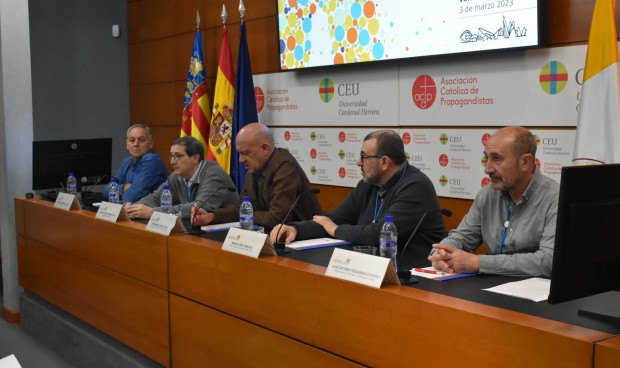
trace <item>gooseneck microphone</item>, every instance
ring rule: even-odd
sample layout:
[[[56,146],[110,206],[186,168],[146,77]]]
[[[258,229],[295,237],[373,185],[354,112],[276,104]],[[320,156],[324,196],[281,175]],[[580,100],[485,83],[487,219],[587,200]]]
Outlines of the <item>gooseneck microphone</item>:
[[[418,231],[421,225],[424,221],[428,214],[436,211],[441,212],[441,214],[447,217],[451,217],[453,213],[449,210],[445,209],[430,209],[423,213],[422,217],[418,222],[412,233],[407,241],[404,246],[399,259],[397,263],[399,266],[399,268],[402,267],[402,263],[407,248],[414,238]],[[416,283],[418,280],[411,276],[411,270],[397,270],[397,273],[400,280],[401,284],[409,284]]]
[[[101,176],[96,180],[94,184],[91,185],[81,192],[82,205],[85,206],[89,206],[92,204],[88,204],[87,201],[89,192],[96,186],[102,182],[106,177],[115,178],[111,176],[106,174]],[[119,187],[119,192],[120,192],[120,188]],[[119,199],[120,197],[120,193],[119,194]]]
[[[203,234],[206,232],[202,230],[200,225],[194,225],[198,212],[199,209],[203,208],[203,207],[219,190],[224,189],[228,190],[230,192],[235,192],[236,190],[234,187],[230,186],[228,187],[220,187],[213,191],[200,205],[195,207],[196,209],[194,213],[191,217],[191,223],[190,230],[187,232],[190,234]]]
[[[283,224],[284,225],[290,214],[295,207],[297,203],[302,196],[307,193],[316,194],[320,194],[320,189],[311,188],[300,193],[295,200],[284,218],[280,224],[281,224],[276,235],[276,241],[273,246],[277,253],[286,253],[285,246],[285,241],[279,240],[279,235]]]

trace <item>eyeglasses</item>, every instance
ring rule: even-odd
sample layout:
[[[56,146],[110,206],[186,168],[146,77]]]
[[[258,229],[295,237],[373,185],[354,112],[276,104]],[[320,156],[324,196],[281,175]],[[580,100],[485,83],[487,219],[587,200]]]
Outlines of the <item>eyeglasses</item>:
[[[179,160],[185,156],[187,156],[187,154],[177,153],[171,153],[170,152],[169,157],[170,160],[174,158],[175,160]]]
[[[361,153],[360,156],[361,161],[364,162],[365,159],[370,158],[382,158],[386,156],[384,155],[368,155]]]

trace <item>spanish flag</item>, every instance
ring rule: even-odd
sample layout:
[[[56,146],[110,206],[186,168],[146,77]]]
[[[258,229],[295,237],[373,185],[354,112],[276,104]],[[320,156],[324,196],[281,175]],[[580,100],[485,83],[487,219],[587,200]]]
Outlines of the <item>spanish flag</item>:
[[[589,38],[579,109],[576,137],[573,158],[573,163],[577,165],[590,164],[620,163],[620,80],[617,35],[615,20],[615,0],[596,0]]]
[[[204,68],[202,42],[201,32],[197,29],[195,37],[192,54],[190,61],[184,98],[184,105],[180,137],[191,135],[202,143],[206,153],[207,151],[207,142],[209,135],[209,119],[210,103],[207,92],[206,79],[206,73]]]
[[[231,142],[232,138],[233,111],[235,92],[234,84],[235,78],[227,28],[224,27],[219,63],[216,82],[213,108],[212,113],[209,137],[209,146],[207,152],[207,159],[217,161],[226,172],[230,174],[230,167],[232,146]]]

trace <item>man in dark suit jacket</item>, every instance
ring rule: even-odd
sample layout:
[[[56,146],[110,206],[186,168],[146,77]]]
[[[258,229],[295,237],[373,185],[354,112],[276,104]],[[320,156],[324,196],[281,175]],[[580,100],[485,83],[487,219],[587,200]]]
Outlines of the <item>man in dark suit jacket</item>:
[[[311,189],[309,180],[295,159],[286,149],[276,148],[273,137],[268,127],[259,123],[250,123],[240,130],[236,137],[236,148],[239,153],[239,162],[245,165],[247,171],[243,190],[240,197],[250,196],[254,211],[254,222],[267,228],[272,228],[281,222],[298,195]],[[241,200],[233,205],[208,212],[199,208],[194,224],[203,225],[238,221]],[[321,207],[315,195],[311,193],[305,193],[300,199],[287,221],[297,221],[311,219],[315,215],[321,213]]]

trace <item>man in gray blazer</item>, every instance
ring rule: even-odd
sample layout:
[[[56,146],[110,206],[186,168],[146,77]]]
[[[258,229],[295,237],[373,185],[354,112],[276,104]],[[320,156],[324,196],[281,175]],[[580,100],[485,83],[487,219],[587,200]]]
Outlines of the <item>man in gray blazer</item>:
[[[135,204],[126,206],[126,211],[130,218],[149,219],[154,211],[160,211],[160,200],[164,185],[169,185],[173,198],[173,213],[181,213],[183,219],[189,219],[191,215],[191,207],[196,203],[206,209],[211,210],[232,205],[238,201],[239,197],[236,191],[231,192],[226,188],[234,188],[234,184],[228,174],[216,163],[212,161],[204,160],[204,149],[201,143],[191,136],[184,136],[172,142],[169,156],[170,162],[174,169],[166,181],[154,192],[143,198]]]

